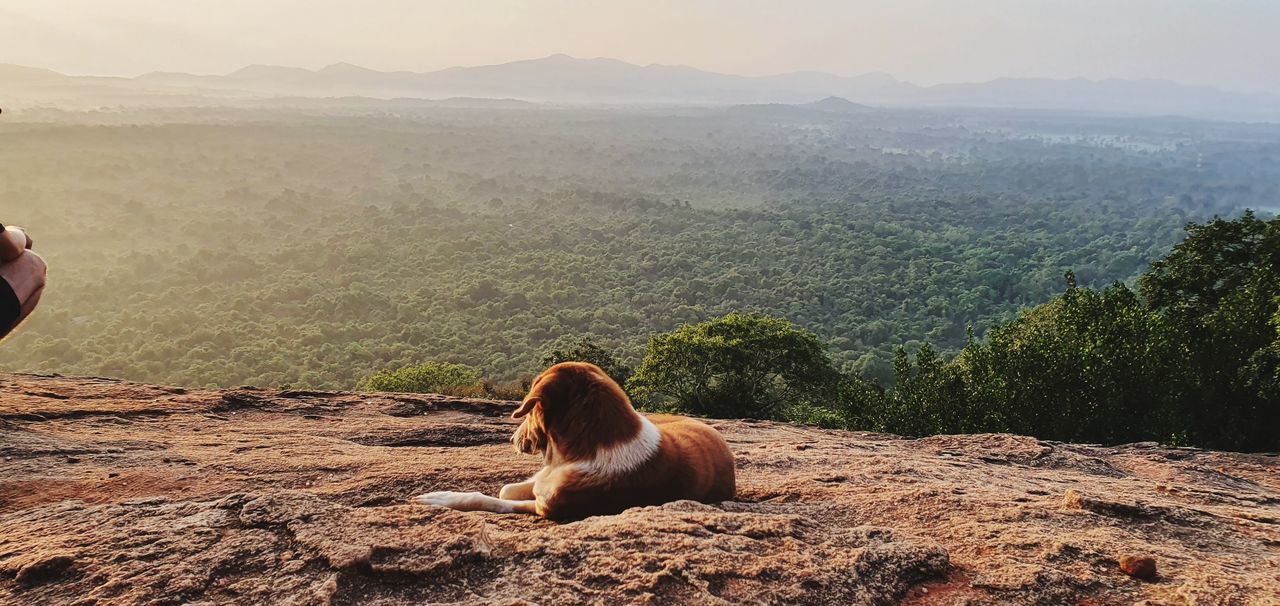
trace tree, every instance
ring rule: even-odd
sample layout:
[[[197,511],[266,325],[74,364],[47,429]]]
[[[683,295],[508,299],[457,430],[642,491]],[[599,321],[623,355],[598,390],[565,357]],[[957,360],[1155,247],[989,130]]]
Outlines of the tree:
[[[1256,397],[1260,400],[1270,402],[1280,401],[1280,309],[1273,317],[1272,323],[1276,331],[1276,338],[1265,348],[1261,349],[1251,356],[1247,365],[1242,373],[1242,379],[1246,387],[1255,392]]]
[[[1280,399],[1274,388],[1277,332],[1275,318],[1280,306],[1280,218],[1263,221],[1248,212],[1235,220],[1216,218],[1205,224],[1188,224],[1187,237],[1139,279],[1142,292],[1151,308],[1176,326],[1189,350],[1196,382],[1184,405],[1198,443],[1219,448],[1267,449],[1280,447],[1275,427],[1280,427]]]
[[[632,373],[631,367],[623,363],[611,352],[596,344],[592,340],[584,338],[566,347],[555,347],[545,352],[540,359],[541,366],[546,367],[563,362],[574,361],[591,363],[599,367],[620,385],[626,385]]]
[[[420,364],[405,366],[395,370],[386,370],[378,372],[367,379],[360,387],[372,391],[382,391],[428,393],[439,393],[448,395],[475,396],[483,394],[484,390],[480,374],[477,370],[463,365],[434,361],[429,361]]]
[[[1178,334],[1123,284],[1116,283],[1101,292],[1077,286],[1069,273],[1067,290],[1056,299],[1019,315],[1014,321],[991,330],[985,342],[969,344],[952,365],[964,385],[963,398],[953,395],[953,401],[963,402],[964,412],[950,416],[950,431],[1009,431],[1063,440],[1113,443],[1146,440],[1180,441],[1176,433],[1186,425],[1180,404],[1186,391],[1187,358]]]
[[[720,318],[696,324],[683,326],[672,332],[652,337],[643,360],[628,384],[631,395],[643,404],[670,407],[693,414],[714,417],[780,418],[786,407],[800,405],[828,408],[834,406],[841,378],[828,356],[825,345],[812,333],[799,329],[786,320],[760,315],[732,313]]]
[[[926,343],[917,350],[913,364],[904,347],[899,347],[896,352],[894,362],[895,388],[883,402],[883,412],[880,417],[879,429],[899,434],[918,436],[939,433],[957,433],[977,419],[968,418],[965,409],[967,399],[963,382],[952,367],[946,366],[934,348]]]
[[[885,430],[880,420],[886,407],[886,390],[877,383],[866,380],[854,373],[846,373],[841,377],[835,399],[836,411],[843,420],[842,428],[853,430]],[[808,423],[826,426],[821,423]]]
[[[1149,307],[1187,319],[1198,319],[1213,314],[1224,300],[1245,287],[1259,271],[1280,267],[1280,217],[1265,221],[1258,219],[1252,211],[1247,211],[1240,217],[1231,221],[1217,217],[1205,224],[1189,223],[1186,227],[1187,237],[1165,257],[1153,262],[1139,280],[1141,292]]]

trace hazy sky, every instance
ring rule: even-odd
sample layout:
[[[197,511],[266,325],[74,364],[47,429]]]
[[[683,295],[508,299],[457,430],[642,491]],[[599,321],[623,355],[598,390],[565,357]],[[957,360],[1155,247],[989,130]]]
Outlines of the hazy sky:
[[[76,74],[134,75],[155,70],[221,74],[255,62],[317,68],[340,60],[378,69],[432,70],[455,65],[489,64],[561,53],[582,57],[613,57],[636,63],[684,64],[714,71],[758,75],[797,70],[819,70],[845,75],[881,71],[919,83],[984,80],[1004,76],[1160,78],[1237,90],[1280,90],[1280,0],[605,0],[215,0],[1,0],[0,5],[0,62],[45,67]]]

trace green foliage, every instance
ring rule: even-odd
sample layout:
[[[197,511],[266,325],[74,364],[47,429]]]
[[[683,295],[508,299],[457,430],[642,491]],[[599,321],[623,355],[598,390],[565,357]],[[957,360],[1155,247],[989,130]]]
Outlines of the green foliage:
[[[678,328],[673,332],[652,337],[643,360],[628,384],[631,395],[642,404],[671,405],[678,410],[701,416],[774,418],[793,405],[819,407],[832,405],[840,377],[830,361],[825,346],[814,334],[797,328],[785,320],[760,315],[732,313],[720,318]]]
[[[336,106],[324,113],[218,109],[14,115],[0,123],[0,199],[13,201],[0,220],[29,227],[52,269],[41,307],[5,345],[4,370],[100,375],[183,385],[349,388],[378,371],[429,359],[457,361],[494,380],[452,388],[501,398],[523,395],[521,381],[549,359],[612,356],[616,378],[645,353],[646,339],[738,311],[787,319],[822,349],[787,373],[824,375],[822,381],[746,381],[752,365],[731,360],[720,373],[651,365],[650,383],[690,374],[712,378],[705,414],[746,414],[914,434],[961,431],[1014,431],[1089,442],[1152,439],[1227,448],[1276,448],[1280,359],[1276,222],[1253,217],[1192,223],[1181,245],[1183,224],[1280,200],[1280,130],[1263,125],[1055,116],[913,113],[791,118],[718,111],[408,110],[393,117]],[[684,406],[678,398],[655,393],[651,408]],[[770,352],[745,347],[742,360],[767,359]],[[558,339],[590,334],[592,349]],[[1076,281],[1063,293],[1059,276],[1070,268]],[[1155,260],[1134,295],[1129,285]]]
[[[814,426],[826,429],[843,429],[848,427],[849,423],[847,417],[837,410],[810,404],[796,404],[787,407],[781,411],[780,419],[790,423]]]
[[[1189,390],[1181,405],[1196,442],[1216,447],[1280,448],[1280,401],[1276,389],[1277,357],[1277,314],[1280,307],[1280,217],[1265,222],[1250,212],[1235,220],[1217,218],[1205,224],[1189,224],[1187,237],[1138,281],[1150,306],[1177,329],[1189,350],[1191,368]]]
[[[1273,317],[1272,323],[1276,330],[1275,338],[1270,344],[1251,355],[1247,363],[1240,373],[1244,389],[1252,391],[1251,395],[1259,401],[1275,403],[1280,401],[1280,310]]]
[[[869,381],[854,373],[843,373],[838,382],[836,396],[831,404],[818,408],[823,414],[832,409],[843,419],[843,427],[847,429],[887,431],[885,418],[887,406],[885,389],[877,383]],[[826,427],[825,423],[814,423]]]
[[[982,340],[971,337],[962,352],[948,363],[930,344],[920,345],[913,355],[899,346],[893,361],[894,387],[886,393],[849,376],[844,378],[833,408],[804,402],[790,408],[772,408],[777,418],[826,427],[881,430],[907,435],[980,432],[1011,432],[1067,441],[1115,443],[1153,440],[1226,449],[1280,450],[1280,326],[1280,218],[1265,222],[1248,213],[1235,220],[1216,219],[1206,225],[1189,224],[1186,239],[1140,279],[1145,298],[1118,281],[1101,291],[1079,286],[1069,271],[1066,290],[1053,300],[1020,313],[1014,320],[993,327]],[[679,363],[688,366],[705,354],[697,352]],[[684,379],[696,387],[699,379]]]
[[[992,329],[984,342],[969,345],[950,369],[960,381],[960,393],[951,400],[965,409],[958,416],[973,424],[967,430],[1009,431],[1064,440],[1114,443],[1148,440],[1170,440],[1181,427],[1176,412],[1169,407],[1186,391],[1180,379],[1188,374],[1185,349],[1178,335],[1157,315],[1144,307],[1133,292],[1118,282],[1101,292],[1069,285],[1063,296],[1020,315],[1014,322]]]
[[[1280,279],[1280,218],[1265,222],[1248,213],[1235,220],[1216,219],[1205,225],[1189,224],[1186,239],[1141,277],[1142,298],[1120,282],[1100,291],[1079,287],[1070,273],[1064,294],[991,329],[984,340],[972,340],[952,362],[944,364],[929,346],[921,347],[913,363],[902,349],[895,359],[896,386],[872,422],[881,429],[911,435],[983,431],[1006,431],[1062,440],[1112,443],[1151,440],[1228,449],[1255,450],[1280,449],[1280,334]]]
[[[1187,238],[1139,279],[1145,298],[1118,281],[1100,291],[1079,286],[1070,271],[1064,293],[993,328],[981,341],[970,336],[961,354],[948,363],[929,343],[918,346],[913,356],[900,346],[893,359],[894,388],[887,392],[855,375],[838,373],[817,336],[777,317],[734,313],[651,337],[644,359],[627,385],[638,401],[655,408],[707,416],[772,418],[829,428],[873,429],[908,435],[1003,431],[1068,441],[1116,443],[1148,440],[1247,450],[1280,449],[1280,302],[1280,218],[1265,222],[1248,212],[1239,219],[1187,225]],[[608,351],[584,339],[568,349],[553,349],[542,361],[586,360],[611,369],[620,364]]]
[[[385,370],[374,374],[361,385],[362,389],[373,391],[428,393],[435,393],[464,396],[478,396],[485,392],[480,373],[475,369],[462,365],[443,362],[429,361],[423,363],[406,366],[393,370]]]
[[[963,386],[953,370],[946,367],[937,352],[929,344],[924,344],[916,351],[914,363],[903,348],[898,348],[894,362],[895,387],[885,398],[877,428],[884,431],[907,435],[929,435],[938,427],[958,427],[970,421],[964,414],[964,395]]]
[[[632,369],[621,361],[610,351],[598,345],[589,339],[581,339],[565,347],[553,347],[542,356],[540,363],[542,367],[547,367],[563,362],[575,361],[591,363],[599,367],[620,385],[626,385],[632,373]]]
[[[666,115],[653,111],[433,110],[389,116],[335,108],[322,114],[220,109],[52,114],[25,123],[20,112],[0,122],[0,199],[9,201],[0,220],[29,227],[52,270],[40,310],[4,343],[3,370],[103,375],[167,384],[229,386],[248,384],[347,389],[377,371],[431,359],[464,363],[503,383],[536,373],[546,344],[569,335],[586,335],[624,361],[640,360],[649,336],[740,310],[783,317],[827,341],[837,367],[889,386],[895,347],[927,341],[948,358],[964,346],[967,325],[980,332],[1058,294],[1061,272],[1073,267],[1083,287],[1131,279],[1177,241],[1184,221],[1280,197],[1280,148],[1255,127],[1243,138],[1227,124],[1178,121],[1167,136],[1152,123],[1055,116],[1018,121],[972,112],[944,118],[956,127],[938,128],[936,112],[784,120],[712,111]],[[1063,142],[1061,131],[1108,133]]]

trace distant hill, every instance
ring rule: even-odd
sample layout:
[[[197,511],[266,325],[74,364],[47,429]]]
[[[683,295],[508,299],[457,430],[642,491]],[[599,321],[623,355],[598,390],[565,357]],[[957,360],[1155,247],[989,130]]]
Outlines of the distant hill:
[[[91,100],[100,105],[135,99],[135,95],[245,97],[506,98],[545,103],[684,104],[706,105],[803,104],[810,109],[829,112],[865,111],[863,104],[878,106],[947,106],[1063,110],[1152,115],[1181,115],[1227,119],[1280,121],[1280,96],[1236,93],[1157,80],[1114,80],[1005,78],[984,82],[920,86],[880,73],[848,77],[810,71],[755,77],[717,73],[686,66],[637,65],[610,58],[581,59],[561,54],[540,58],[473,67],[456,67],[432,72],[380,71],[340,62],[317,70],[254,64],[224,75],[198,75],[157,71],[133,78],[68,76],[47,70],[0,64],[0,90],[11,99],[48,102]]]
[[[804,107],[820,111],[834,113],[862,113],[875,111],[875,108],[865,105],[852,102],[842,97],[830,96],[817,101],[813,102],[804,105]]]
[[[67,76],[51,70],[39,68],[34,68],[8,64],[0,64],[0,83],[8,84],[18,82],[24,82],[55,81],[68,78]]]
[[[817,101],[799,104],[769,103],[735,105],[728,109],[732,112],[779,120],[799,120],[830,119],[833,115],[844,116],[855,116],[875,113],[879,109],[866,105],[852,102],[842,97],[830,96]]]

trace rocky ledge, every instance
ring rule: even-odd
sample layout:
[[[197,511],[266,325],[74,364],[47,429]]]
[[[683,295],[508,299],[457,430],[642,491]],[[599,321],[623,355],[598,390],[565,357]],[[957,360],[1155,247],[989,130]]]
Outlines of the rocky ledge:
[[[541,604],[620,603],[975,604],[1280,604],[1280,457],[1168,448],[1145,444],[1105,447],[1058,443],[1011,435],[939,436],[914,440],[883,434],[831,431],[754,421],[714,421],[735,452],[739,473],[738,500],[714,505],[680,502],[560,525],[528,516],[457,512],[407,503],[409,496],[442,489],[489,491],[532,474],[539,464],[509,446],[511,403],[421,395],[257,390],[189,390],[104,379],[0,375],[0,604],[409,604],[442,603]]]

